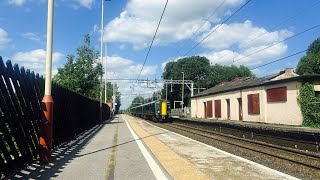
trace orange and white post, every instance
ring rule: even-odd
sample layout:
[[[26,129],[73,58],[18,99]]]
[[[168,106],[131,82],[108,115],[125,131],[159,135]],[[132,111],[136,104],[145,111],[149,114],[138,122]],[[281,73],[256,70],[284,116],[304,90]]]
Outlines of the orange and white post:
[[[48,7],[47,30],[47,38],[46,65],[45,88],[45,93],[42,101],[41,106],[43,113],[42,119],[40,127],[39,148],[39,155],[41,164],[47,164],[52,162],[52,142],[53,120],[53,99],[51,94],[52,80],[52,56],[53,34],[53,24],[54,4],[54,0],[48,0]]]

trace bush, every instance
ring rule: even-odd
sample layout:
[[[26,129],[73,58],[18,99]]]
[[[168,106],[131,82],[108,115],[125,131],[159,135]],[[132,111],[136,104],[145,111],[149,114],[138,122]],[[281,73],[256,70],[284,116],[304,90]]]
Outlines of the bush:
[[[316,96],[315,91],[314,93],[314,88],[313,84],[309,83],[304,83],[301,88],[300,90],[300,94],[298,102],[299,102],[300,106],[303,116],[303,126],[314,127],[320,128],[320,109],[319,111],[320,103],[320,98]]]

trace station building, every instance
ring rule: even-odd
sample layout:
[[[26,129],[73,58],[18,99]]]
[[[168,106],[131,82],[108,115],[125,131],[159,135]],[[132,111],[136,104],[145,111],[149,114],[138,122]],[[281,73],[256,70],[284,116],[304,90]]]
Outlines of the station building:
[[[200,118],[224,120],[232,120],[252,122],[293,125],[301,125],[303,121],[302,113],[298,102],[299,90],[304,82],[310,82],[314,84],[314,90],[320,93],[320,75],[310,75],[298,76],[293,70],[288,68],[276,74],[260,78],[237,78],[229,82],[222,83],[204,91],[196,95],[191,98],[191,116],[194,118]]]

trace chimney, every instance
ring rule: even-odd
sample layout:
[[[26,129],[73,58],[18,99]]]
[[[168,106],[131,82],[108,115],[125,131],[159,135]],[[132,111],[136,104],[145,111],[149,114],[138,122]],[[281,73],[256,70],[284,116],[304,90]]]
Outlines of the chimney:
[[[294,68],[286,68],[282,70],[281,70],[278,76],[272,79],[272,80],[276,80],[289,78],[291,77],[300,76],[294,72]]]
[[[288,75],[292,75],[295,74],[294,69],[295,68],[286,68],[282,70],[281,69],[281,74],[283,74],[283,73]]]

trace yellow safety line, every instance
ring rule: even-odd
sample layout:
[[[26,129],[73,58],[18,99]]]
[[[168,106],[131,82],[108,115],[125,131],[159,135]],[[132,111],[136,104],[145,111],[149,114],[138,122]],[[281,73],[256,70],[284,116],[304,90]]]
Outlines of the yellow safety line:
[[[129,123],[132,128],[140,138],[143,137],[148,137],[146,138],[142,138],[142,139],[147,146],[154,155],[166,170],[173,178],[174,179],[182,179],[186,180],[188,179],[192,180],[205,179],[209,179],[209,177],[207,176],[186,159],[180,156],[154,136],[146,131],[138,125],[136,119],[135,121],[133,117],[127,115],[123,115],[125,118]]]
[[[110,173],[113,172],[115,167],[116,161],[116,148],[117,150],[116,146],[118,143],[118,124],[117,122],[115,133],[113,139],[113,144],[111,152],[109,159],[107,168],[106,173],[105,179],[107,180],[112,179],[114,179],[110,177],[114,175]]]

